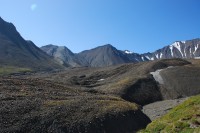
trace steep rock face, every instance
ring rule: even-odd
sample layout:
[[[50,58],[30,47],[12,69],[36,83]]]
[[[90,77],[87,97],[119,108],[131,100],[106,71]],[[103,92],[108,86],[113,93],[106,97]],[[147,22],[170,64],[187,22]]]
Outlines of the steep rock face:
[[[44,70],[58,68],[63,68],[58,64],[45,53],[38,48],[33,42],[24,40],[21,36],[17,31],[15,27],[12,23],[5,22],[1,17],[0,20],[0,64],[3,65],[15,66],[22,67],[26,67],[36,69],[40,69]]]
[[[188,59],[193,58],[200,58],[200,39],[192,39],[194,40],[181,41],[177,41],[172,44],[167,46],[152,53],[146,53],[141,55],[142,57],[147,59],[148,60],[167,59],[165,58],[184,58]]]
[[[47,45],[40,48],[49,55],[53,57],[59,62],[63,65],[66,66],[70,66],[74,67],[76,66],[80,66],[80,64],[74,53],[71,52],[67,47],[63,46]]]

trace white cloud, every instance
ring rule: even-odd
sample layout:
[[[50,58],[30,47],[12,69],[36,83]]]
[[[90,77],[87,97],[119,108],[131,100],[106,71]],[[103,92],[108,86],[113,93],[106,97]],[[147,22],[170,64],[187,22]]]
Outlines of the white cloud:
[[[32,4],[30,7],[31,11],[35,11],[37,7],[37,4]]]

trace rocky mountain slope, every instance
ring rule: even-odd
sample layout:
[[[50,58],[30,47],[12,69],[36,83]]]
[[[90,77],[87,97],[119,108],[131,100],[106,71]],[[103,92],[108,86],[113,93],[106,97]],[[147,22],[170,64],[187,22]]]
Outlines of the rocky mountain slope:
[[[75,54],[70,51],[67,47],[63,46],[47,45],[48,46],[44,46],[40,48],[47,53],[49,55],[53,57],[54,57],[54,59],[58,61],[61,64],[65,66],[70,66],[74,67],[76,66],[80,66],[79,60],[77,58]]]
[[[1,18],[0,19],[0,62],[1,66],[13,66],[29,68],[40,70],[48,70],[56,68],[62,68],[62,66],[55,62],[50,56],[45,53],[34,44],[33,42],[24,40],[21,36],[17,31],[14,25],[5,21]]]
[[[167,46],[152,53],[148,53],[144,54],[141,55],[144,60],[153,60],[171,58],[183,58],[187,59],[194,58],[200,58],[200,39],[192,39],[194,40],[181,41],[177,41],[172,44]]]
[[[52,56],[61,62],[64,63],[68,64],[70,66],[76,66],[77,64],[80,66],[100,67],[109,66],[126,63],[130,63],[141,62],[146,61],[163,59],[178,58],[188,59],[195,58],[200,58],[200,49],[199,45],[200,43],[200,39],[192,39],[194,40],[181,41],[177,41],[170,45],[151,53],[139,54],[131,52],[127,50],[123,51],[122,50],[118,50],[110,44],[101,46],[98,47],[93,49],[84,51],[77,54],[72,53],[71,51],[69,52],[56,51],[56,54],[52,54],[49,50],[51,45],[43,46],[41,49],[48,54]],[[57,47],[57,49],[67,49],[69,48],[56,46],[51,46],[51,49],[54,49],[54,47]],[[69,60],[73,60],[74,61],[69,61]]]
[[[83,64],[88,66],[97,67],[109,66],[114,65],[126,63],[131,62],[132,61],[128,58],[127,58],[125,54],[124,54],[120,51],[116,49],[116,48],[109,44],[102,46],[89,50],[87,50],[77,54],[77,55]]]
[[[84,51],[77,54],[71,52],[67,47],[63,46],[47,45],[40,48],[49,55],[52,56],[58,61],[66,66],[81,66],[100,67],[109,66],[121,64],[126,63],[136,62],[140,62],[143,61],[140,55],[136,53],[132,53],[128,51],[124,51],[118,50],[116,48],[109,44],[101,46],[100,46],[96,48]]]

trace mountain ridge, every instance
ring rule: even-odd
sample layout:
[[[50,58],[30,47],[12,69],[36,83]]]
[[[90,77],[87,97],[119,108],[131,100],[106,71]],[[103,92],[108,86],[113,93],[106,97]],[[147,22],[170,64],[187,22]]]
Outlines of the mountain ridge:
[[[17,30],[15,26],[11,23],[9,23],[0,18],[0,65],[22,67],[31,68],[35,70],[51,70],[55,68],[58,69],[62,68],[62,66],[57,63],[48,55],[35,45],[32,41],[28,41],[23,38]]]
[[[194,39],[183,41],[176,41],[171,44],[166,46],[151,53],[146,53],[142,54],[143,59],[144,58],[147,58],[147,60],[165,59],[174,58],[183,58],[188,59],[198,57],[200,56],[200,51],[199,46],[200,42],[200,38],[196,38]]]
[[[78,65],[79,64],[80,66],[101,67],[115,65],[125,63],[134,63],[146,61],[157,60],[161,59],[180,58],[187,59],[194,58],[198,59],[200,56],[200,47],[199,49],[200,43],[200,38],[195,38],[197,39],[193,39],[184,41],[176,41],[169,45],[165,46],[164,47],[153,52],[150,52],[142,54],[135,53],[128,50],[119,50],[110,44],[108,44],[96,47],[89,50],[85,50],[81,52],[76,54],[72,52],[75,56],[77,61],[78,59],[79,61]],[[42,49],[46,52],[44,49],[47,46],[43,46]],[[68,49],[65,45],[64,47]]]
[[[23,38],[12,23],[9,23],[0,18],[0,61],[1,65],[8,65],[21,67],[25,67],[37,69],[44,69],[42,68],[48,69],[67,67],[80,67],[84,66],[93,67],[100,67],[111,66],[126,63],[135,63],[154,60],[175,58],[192,59],[190,58],[200,59],[200,38],[190,40],[182,41],[176,41],[173,43],[155,51],[142,54],[135,53],[128,50],[119,50],[110,44],[108,44],[87,50],[85,50],[79,53],[74,53],[69,49],[65,46],[48,45],[38,48],[32,41],[28,41]]]

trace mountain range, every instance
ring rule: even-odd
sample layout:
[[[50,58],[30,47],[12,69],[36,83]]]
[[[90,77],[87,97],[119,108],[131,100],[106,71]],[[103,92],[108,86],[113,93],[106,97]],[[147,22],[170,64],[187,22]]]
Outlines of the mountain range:
[[[177,41],[172,44],[165,47],[161,49],[157,50],[154,52],[150,53],[146,53],[141,55],[144,60],[154,60],[161,59],[178,58],[183,58],[187,59],[194,58],[199,58],[200,56],[200,47],[199,49],[200,44],[200,40],[199,38],[197,39],[190,40],[184,41]]]
[[[187,98],[194,95],[200,94],[200,60],[196,60],[200,57],[200,39],[196,39],[185,41],[177,41],[170,45],[151,53],[138,54],[127,50],[119,50],[108,44],[78,53],[74,53],[64,46],[49,45],[38,48],[32,41],[28,41],[22,38],[12,23],[9,23],[0,18],[0,119],[0,133],[47,133],[51,132],[58,133],[114,133],[157,132],[200,132],[200,96]],[[184,101],[186,101],[166,114],[170,109]],[[159,118],[152,122],[150,122],[156,118]],[[184,58],[182,59],[173,59],[175,58]]]
[[[63,46],[47,45],[40,48],[49,55],[52,56],[58,61],[62,64],[66,66],[73,66],[71,67],[78,66],[84,66],[97,67],[101,67],[115,65],[120,64],[133,62],[137,62],[142,61],[142,59],[140,55],[135,53],[128,54],[129,52],[130,51],[125,51],[117,50],[116,48],[109,44],[105,44],[107,45],[100,46],[90,50],[86,50],[76,54],[69,50],[67,47]]]
[[[101,46],[88,50],[83,51],[79,53],[74,53],[65,46],[48,45],[38,48],[32,41],[28,41],[23,38],[12,23],[9,23],[0,18],[0,62],[1,66],[10,66],[25,67],[35,69],[45,70],[50,69],[60,69],[66,67],[79,67],[83,66],[94,67],[98,67],[111,66],[126,63],[134,63],[146,61],[162,59],[179,58],[189,59],[192,58],[200,58],[200,39],[195,39],[184,41],[177,41],[172,44],[155,51],[156,52],[140,54],[132,52],[128,50],[117,50],[113,45],[108,44]]]
[[[101,67],[108,66],[126,63],[133,63],[147,61],[163,59],[178,58],[188,59],[192,58],[196,58],[196,59],[200,58],[200,40],[199,38],[197,39],[190,40],[184,41],[177,41],[170,45],[164,47],[151,53],[147,53],[141,54],[131,52],[127,50],[122,51],[117,49],[116,48],[109,44],[97,47],[93,49],[87,50],[84,51],[76,54],[69,50],[67,47],[63,46],[48,45],[41,47],[42,50],[51,56],[52,56],[57,60],[68,66],[80,66]]]

